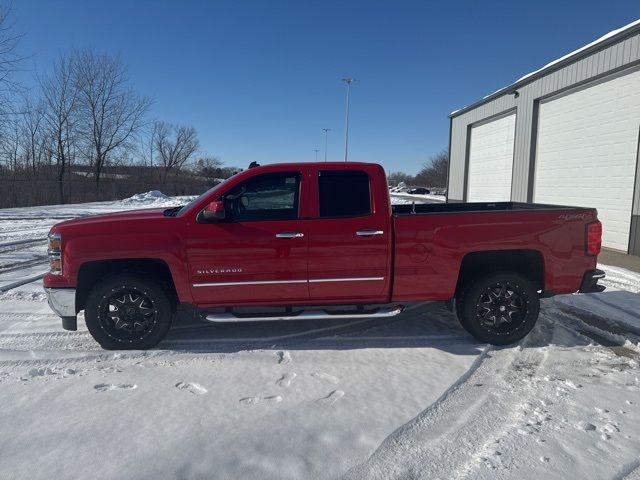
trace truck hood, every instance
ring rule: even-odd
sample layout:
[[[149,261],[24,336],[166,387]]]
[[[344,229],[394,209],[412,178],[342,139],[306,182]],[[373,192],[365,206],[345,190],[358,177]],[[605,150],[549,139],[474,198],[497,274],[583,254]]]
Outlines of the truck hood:
[[[176,217],[164,217],[163,211],[167,208],[153,208],[149,209],[134,210],[87,216],[61,222],[53,226],[51,230],[52,233],[67,233],[81,230],[85,231],[90,230],[99,230],[106,229],[112,232],[126,230],[128,225],[135,225],[137,228],[141,224],[152,222],[165,218],[170,219]]]

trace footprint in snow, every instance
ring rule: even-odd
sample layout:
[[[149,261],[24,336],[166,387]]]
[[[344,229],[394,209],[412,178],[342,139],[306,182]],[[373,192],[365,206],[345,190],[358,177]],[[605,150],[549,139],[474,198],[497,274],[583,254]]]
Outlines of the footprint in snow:
[[[292,361],[290,353],[287,351],[279,351],[277,352],[278,362],[280,364],[287,364],[291,362]]]
[[[591,423],[584,421],[579,421],[575,426],[577,429],[585,431],[594,431],[596,430],[596,426]]]
[[[254,405],[262,403],[268,403],[272,404],[281,402],[283,399],[283,397],[279,395],[273,395],[275,396],[259,397],[247,397],[239,399],[239,403],[249,405]]]
[[[45,368],[33,368],[28,371],[28,376],[32,378],[39,377],[49,376],[57,374],[56,373],[56,371],[48,367],[43,367]]]
[[[206,394],[208,390],[204,387],[196,383],[192,382],[178,382],[175,386],[177,389],[184,390],[196,395],[201,395]]]
[[[331,392],[327,395],[328,396],[318,399],[316,402],[320,404],[330,406],[332,405],[342,398],[345,394],[343,391],[339,390],[335,390]]]
[[[94,385],[94,389],[99,392],[111,391],[116,390],[132,390],[137,388],[137,385],[133,384],[105,384],[103,383],[101,384]]]
[[[117,366],[101,366],[96,369],[103,373],[122,373],[122,370]]]
[[[276,381],[276,384],[281,387],[286,388],[290,386],[292,382],[296,377],[296,373],[291,372],[293,373],[286,373],[281,376],[281,378]]]
[[[323,381],[325,381],[332,384],[338,384],[340,380],[339,378],[324,372],[315,372],[311,374],[313,377]]]

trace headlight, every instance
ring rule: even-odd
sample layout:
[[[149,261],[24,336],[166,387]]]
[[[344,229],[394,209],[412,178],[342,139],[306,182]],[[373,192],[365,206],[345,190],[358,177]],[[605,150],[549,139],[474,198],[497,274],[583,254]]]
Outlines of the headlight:
[[[61,235],[56,233],[50,233],[48,236],[48,254],[50,266],[50,274],[62,275],[61,243]]]

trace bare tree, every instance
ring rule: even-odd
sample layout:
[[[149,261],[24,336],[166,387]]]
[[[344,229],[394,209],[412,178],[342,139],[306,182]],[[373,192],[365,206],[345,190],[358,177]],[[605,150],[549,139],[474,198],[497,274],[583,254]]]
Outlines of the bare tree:
[[[55,160],[57,169],[58,199],[60,203],[64,203],[64,189],[63,182],[66,171],[71,162],[73,149],[77,140],[78,110],[79,93],[75,79],[73,65],[73,59],[64,55],[54,65],[52,75],[40,81],[43,100],[43,114],[48,140],[48,146],[51,156]]]
[[[193,127],[172,125],[164,122],[156,122],[155,131],[155,142],[156,150],[164,171],[164,182],[171,170],[179,171],[199,148],[199,143],[196,130]]]
[[[10,171],[17,172],[21,165],[21,157],[20,153],[21,143],[21,139],[20,124],[18,115],[11,115],[6,118],[2,139],[3,140],[0,144],[0,158]]]
[[[156,146],[157,129],[160,122],[154,121],[145,127],[140,139],[139,153],[145,166],[153,167],[154,165]]]
[[[219,182],[219,180],[227,177],[223,176],[227,173],[222,167],[223,163],[219,158],[211,156],[205,156],[200,158],[196,162],[196,173],[200,176],[206,179],[206,180],[209,185],[213,185]]]
[[[13,80],[13,75],[19,67],[21,60],[16,51],[21,35],[14,32],[12,26],[9,22],[9,9],[0,5],[0,128],[10,120],[6,117],[10,114],[13,95],[18,89],[17,85]]]
[[[39,168],[46,157],[45,151],[47,144],[46,137],[44,133],[44,111],[43,104],[39,102],[35,102],[28,96],[26,96],[21,109],[21,126],[24,156],[24,164],[29,167],[33,178],[37,177]]]
[[[403,181],[405,184],[409,184],[413,183],[413,177],[410,175],[400,171],[396,171],[388,174],[387,178],[389,185],[396,186]]]
[[[20,152],[21,140],[19,119],[16,115],[12,115],[5,118],[2,136],[2,142],[0,142],[0,163],[5,164],[10,175],[10,189],[9,196],[12,203],[17,202],[18,196],[17,179],[20,168],[21,158]]]
[[[422,169],[418,173],[415,178],[415,183],[429,187],[446,187],[448,167],[449,157],[449,153],[447,150],[443,150],[430,158],[429,162],[425,163]]]
[[[96,183],[96,192],[99,196],[100,178],[105,164],[118,154],[124,155],[133,148],[135,137],[144,125],[145,116],[152,104],[149,98],[139,96],[130,86],[126,70],[119,58],[104,54],[98,55],[88,49],[74,53],[74,69],[79,95],[79,104],[82,117],[81,123],[84,127],[83,136],[86,140],[91,154],[91,162]]]

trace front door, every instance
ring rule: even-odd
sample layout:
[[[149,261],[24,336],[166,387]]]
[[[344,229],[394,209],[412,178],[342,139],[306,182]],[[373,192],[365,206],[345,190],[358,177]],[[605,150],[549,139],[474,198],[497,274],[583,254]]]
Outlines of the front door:
[[[300,196],[302,188],[302,176],[300,171],[280,173],[267,173],[253,177],[236,186],[222,197],[227,217],[225,221],[214,223],[198,223],[191,227],[188,236],[188,258],[192,293],[197,305],[232,305],[236,303],[287,303],[307,300],[309,296],[307,278],[308,233],[304,229],[305,222],[299,219]]]

